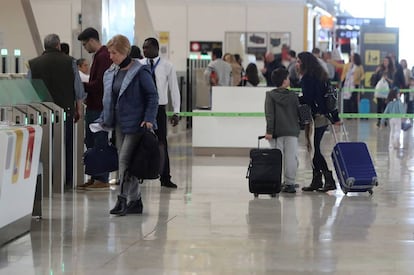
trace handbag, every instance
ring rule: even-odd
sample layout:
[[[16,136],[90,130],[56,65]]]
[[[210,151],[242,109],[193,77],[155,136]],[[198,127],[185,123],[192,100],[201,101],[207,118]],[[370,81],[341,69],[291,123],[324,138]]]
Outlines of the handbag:
[[[300,125],[304,125],[309,124],[312,120],[312,113],[311,108],[309,105],[305,104],[300,104],[298,107],[299,119],[299,123]]]
[[[411,120],[409,119],[403,119],[401,123],[401,129],[404,131],[408,131],[412,126]]]
[[[109,144],[105,146],[99,146],[87,149],[83,155],[83,162],[85,166],[85,174],[90,175],[95,175],[112,172],[118,170],[118,152],[116,146]]]
[[[148,179],[155,179],[159,178],[160,170],[160,156],[158,139],[156,135],[152,129],[148,129],[146,128],[140,140],[136,146],[133,151],[132,157],[129,163],[128,170],[130,174],[141,180]]]
[[[382,77],[377,83],[375,87],[375,97],[382,98],[387,98],[389,91],[389,85],[387,81],[386,81],[384,77]]]

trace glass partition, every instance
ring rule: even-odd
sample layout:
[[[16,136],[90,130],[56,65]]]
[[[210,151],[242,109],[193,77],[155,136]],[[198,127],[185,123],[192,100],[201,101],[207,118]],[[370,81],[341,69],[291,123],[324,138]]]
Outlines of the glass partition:
[[[0,106],[9,106],[19,104],[25,104],[37,102],[53,102],[52,98],[45,85],[43,81],[41,80],[15,79],[2,79],[0,82]]]

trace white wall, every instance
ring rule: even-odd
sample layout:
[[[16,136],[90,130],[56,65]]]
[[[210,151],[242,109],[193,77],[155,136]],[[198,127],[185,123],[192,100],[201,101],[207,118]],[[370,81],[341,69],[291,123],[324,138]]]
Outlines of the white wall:
[[[78,23],[78,16],[81,12],[81,0],[30,0],[42,42],[43,44],[43,38],[50,33],[55,33],[59,35],[61,42],[65,42],[69,44],[71,49],[71,54],[76,55],[72,52],[80,52],[78,51],[73,51],[81,44],[78,45],[76,40],[73,39],[73,33],[80,30],[80,26]]]
[[[198,0],[146,0],[155,31],[166,31],[170,33],[169,57],[178,71],[185,71],[189,48],[189,41],[195,40],[208,41],[225,41],[225,31],[243,32],[247,31],[276,32],[291,31],[291,48],[299,52],[303,50],[303,38],[304,32],[303,27],[305,0],[275,0],[271,1],[259,0],[255,1],[239,0],[204,1]],[[77,23],[78,15],[81,11],[81,0],[31,0],[35,16],[41,37],[49,33],[56,33],[60,35],[62,41],[72,42],[73,32],[80,28]],[[145,40],[137,32],[138,41]],[[79,46],[73,41],[72,48]],[[83,17],[89,16],[84,13]]]
[[[211,1],[181,0],[152,0],[147,2],[154,27],[156,31],[170,31],[170,60],[175,64],[177,71],[183,71],[186,67],[186,59],[188,55],[189,47],[189,41],[225,41],[225,31],[242,31],[282,32],[291,31],[291,48],[299,52],[303,50],[303,41],[304,29],[303,16],[305,4],[305,0],[285,1]]]

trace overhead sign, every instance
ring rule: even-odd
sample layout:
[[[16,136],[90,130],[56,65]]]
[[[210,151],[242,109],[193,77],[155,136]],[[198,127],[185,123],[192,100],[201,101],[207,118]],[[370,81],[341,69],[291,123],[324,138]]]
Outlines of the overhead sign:
[[[190,41],[190,52],[200,52],[205,53],[210,52],[215,48],[223,49],[223,43],[220,41]]]
[[[354,26],[370,25],[385,26],[385,19],[381,18],[360,18],[348,17],[338,16],[337,18],[336,16],[337,23],[335,23],[339,26],[344,26],[346,25],[356,27]]]
[[[337,29],[336,32],[336,37],[339,38],[348,38],[346,39],[357,38],[359,35],[360,31],[358,30],[351,30],[341,29]]]

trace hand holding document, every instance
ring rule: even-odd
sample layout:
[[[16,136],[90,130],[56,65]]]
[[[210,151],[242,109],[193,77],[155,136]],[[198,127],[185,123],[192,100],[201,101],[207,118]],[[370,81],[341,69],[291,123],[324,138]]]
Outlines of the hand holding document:
[[[104,127],[99,123],[92,123],[89,125],[90,131],[94,133],[102,131],[107,131],[107,132],[111,131],[111,129],[106,127]]]

